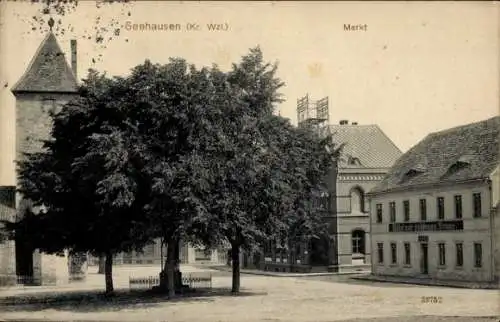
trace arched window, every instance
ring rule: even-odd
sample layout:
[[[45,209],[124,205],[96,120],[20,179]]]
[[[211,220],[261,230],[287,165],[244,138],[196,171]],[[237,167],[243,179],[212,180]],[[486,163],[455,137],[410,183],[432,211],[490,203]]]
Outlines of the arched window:
[[[352,232],[352,254],[365,254],[365,233],[363,230],[357,229]]]
[[[358,187],[351,189],[351,212],[363,212],[365,211],[364,202],[364,193],[362,189]]]

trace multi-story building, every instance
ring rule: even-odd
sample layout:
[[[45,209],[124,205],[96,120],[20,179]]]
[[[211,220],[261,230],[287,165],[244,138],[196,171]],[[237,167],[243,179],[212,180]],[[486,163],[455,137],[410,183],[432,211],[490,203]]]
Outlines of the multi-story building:
[[[360,125],[355,122],[349,124],[348,120],[343,120],[337,125],[330,125],[329,130],[336,145],[343,145],[341,156],[325,179],[325,190],[318,198],[318,211],[322,213],[329,226],[329,237],[321,239],[313,240],[297,246],[292,251],[281,251],[266,246],[260,265],[264,270],[281,271],[344,271],[370,269],[370,235],[369,204],[365,194],[379,182],[402,153],[377,125]]]
[[[393,143],[377,125],[361,125],[343,120],[340,124],[329,126],[333,141],[338,144],[344,144],[341,156],[338,163],[335,184],[335,205],[332,210],[331,223],[333,261],[331,269],[338,271],[369,269],[371,260],[370,241],[369,203],[366,197],[366,193],[382,180],[391,167],[402,154],[401,150]]]
[[[410,276],[437,279],[479,281],[487,282],[497,280],[500,270],[498,205],[500,200],[499,155],[500,116],[490,119],[430,134],[401,157],[391,169],[387,175],[369,194],[371,209],[371,233],[372,273],[377,275]]]

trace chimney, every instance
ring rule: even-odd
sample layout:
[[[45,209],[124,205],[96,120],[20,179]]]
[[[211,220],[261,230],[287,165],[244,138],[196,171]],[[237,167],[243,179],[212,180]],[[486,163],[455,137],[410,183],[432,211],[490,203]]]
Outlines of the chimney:
[[[340,120],[339,124],[342,125],[347,125],[348,124],[348,120]]]
[[[71,46],[71,67],[74,75],[77,80],[78,80],[77,73],[77,43],[76,39],[72,39],[70,42]]]

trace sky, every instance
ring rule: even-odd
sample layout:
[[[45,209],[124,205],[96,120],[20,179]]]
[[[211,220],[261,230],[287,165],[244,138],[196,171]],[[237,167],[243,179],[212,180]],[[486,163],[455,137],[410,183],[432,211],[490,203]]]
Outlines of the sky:
[[[500,8],[497,2],[299,2],[175,2],[145,1],[126,3],[99,4],[94,1],[80,1],[76,7],[66,6],[64,15],[50,8],[47,14],[42,4],[33,4],[28,1],[0,1],[0,185],[15,184],[15,99],[10,90],[22,75],[48,30],[47,20],[50,16],[56,21],[55,34],[69,62],[70,39],[78,40],[78,79],[84,78],[88,69],[93,68],[111,75],[124,75],[147,58],[156,63],[167,63],[170,57],[181,57],[198,66],[209,66],[216,62],[222,69],[227,69],[255,46],[260,46],[267,61],[279,63],[278,75],[287,85],[282,90],[286,101],[279,106],[280,114],[297,123],[296,100],[308,93],[313,101],[328,96],[330,123],[335,124],[344,119],[362,124],[377,124],[404,153],[429,133],[495,116],[499,113],[499,26]],[[181,30],[133,30],[132,25],[145,24],[180,24]],[[224,30],[209,31],[207,24],[221,24]],[[364,26],[359,30],[344,30],[347,24]],[[188,25],[200,27],[187,30]]]

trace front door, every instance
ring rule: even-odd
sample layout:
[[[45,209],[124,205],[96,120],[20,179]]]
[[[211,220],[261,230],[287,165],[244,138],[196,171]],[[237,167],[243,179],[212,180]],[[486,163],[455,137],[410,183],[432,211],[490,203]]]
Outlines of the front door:
[[[428,274],[428,244],[426,243],[422,243],[420,244],[421,248],[421,273],[424,274]]]

